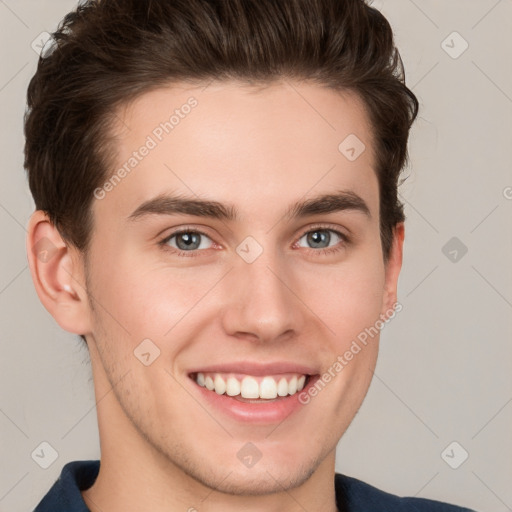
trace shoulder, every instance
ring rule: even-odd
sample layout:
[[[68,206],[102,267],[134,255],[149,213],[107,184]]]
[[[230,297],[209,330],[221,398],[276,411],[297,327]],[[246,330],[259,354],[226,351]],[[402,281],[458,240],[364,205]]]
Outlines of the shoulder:
[[[339,509],[344,512],[361,512],[369,510],[376,512],[471,512],[475,511],[454,505],[422,498],[406,497],[401,497],[390,494],[368,484],[355,478],[336,473],[335,478],[336,497]]]
[[[99,472],[100,460],[87,460],[85,461],[75,461],[67,463],[63,468],[59,477],[34,510],[33,512],[88,512],[80,491],[89,488],[94,482]]]

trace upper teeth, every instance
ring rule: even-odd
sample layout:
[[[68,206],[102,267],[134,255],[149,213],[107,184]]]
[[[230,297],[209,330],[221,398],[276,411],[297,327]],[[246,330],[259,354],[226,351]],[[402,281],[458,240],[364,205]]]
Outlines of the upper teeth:
[[[306,375],[294,374],[287,377],[284,376],[275,378],[271,376],[256,377],[247,375],[240,379],[236,376],[231,374],[210,373],[206,374],[197,372],[196,379],[197,384],[221,395],[235,396],[240,395],[244,398],[251,399],[272,399],[278,396],[282,397],[295,394],[303,389],[306,379]]]

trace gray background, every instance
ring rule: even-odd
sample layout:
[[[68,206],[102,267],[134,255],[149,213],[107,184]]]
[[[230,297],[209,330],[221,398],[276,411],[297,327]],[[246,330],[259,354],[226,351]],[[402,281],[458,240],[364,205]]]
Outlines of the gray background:
[[[428,497],[457,503],[484,512],[512,510],[512,310],[512,175],[511,171],[512,97],[511,62],[512,0],[376,0],[375,5],[390,19],[405,64],[408,82],[421,101],[421,114],[411,136],[409,176],[400,189],[407,216],[404,266],[399,284],[399,298],[404,308],[382,333],[380,359],[366,401],[338,447],[337,471],[362,479],[395,494]],[[30,276],[25,253],[25,228],[33,207],[23,168],[23,141],[22,122],[27,84],[35,69],[38,54],[34,51],[41,32],[54,30],[60,18],[76,4],[70,0],[0,0],[0,102],[3,116],[0,126],[1,183],[0,198],[1,261],[0,276],[1,359],[0,380],[0,511],[21,512],[32,508],[55,481],[66,461],[100,457],[93,389],[87,352],[76,337],[62,331],[38,301]],[[45,470],[31,456],[46,441],[56,450],[57,459]],[[465,452],[470,456],[461,465]]]

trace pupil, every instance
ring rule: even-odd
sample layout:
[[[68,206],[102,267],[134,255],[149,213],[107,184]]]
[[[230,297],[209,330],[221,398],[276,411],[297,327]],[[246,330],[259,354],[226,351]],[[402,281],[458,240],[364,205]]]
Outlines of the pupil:
[[[330,233],[326,231],[314,231],[308,235],[308,242],[310,242],[311,243],[313,247],[317,247],[323,243],[329,244],[330,240]]]
[[[190,249],[193,244],[198,246],[191,248],[196,248],[200,245],[199,239],[199,235],[194,233],[181,233],[177,238],[177,246],[181,249]]]

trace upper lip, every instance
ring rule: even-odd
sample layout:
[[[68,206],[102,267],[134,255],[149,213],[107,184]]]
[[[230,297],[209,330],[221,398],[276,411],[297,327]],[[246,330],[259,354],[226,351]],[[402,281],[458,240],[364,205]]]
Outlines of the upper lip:
[[[189,371],[190,374],[197,373],[240,373],[255,376],[261,376],[288,373],[294,373],[306,375],[314,375],[318,373],[313,367],[305,365],[294,363],[287,361],[278,361],[266,363],[259,363],[244,361],[236,362],[218,364],[201,367]]]

